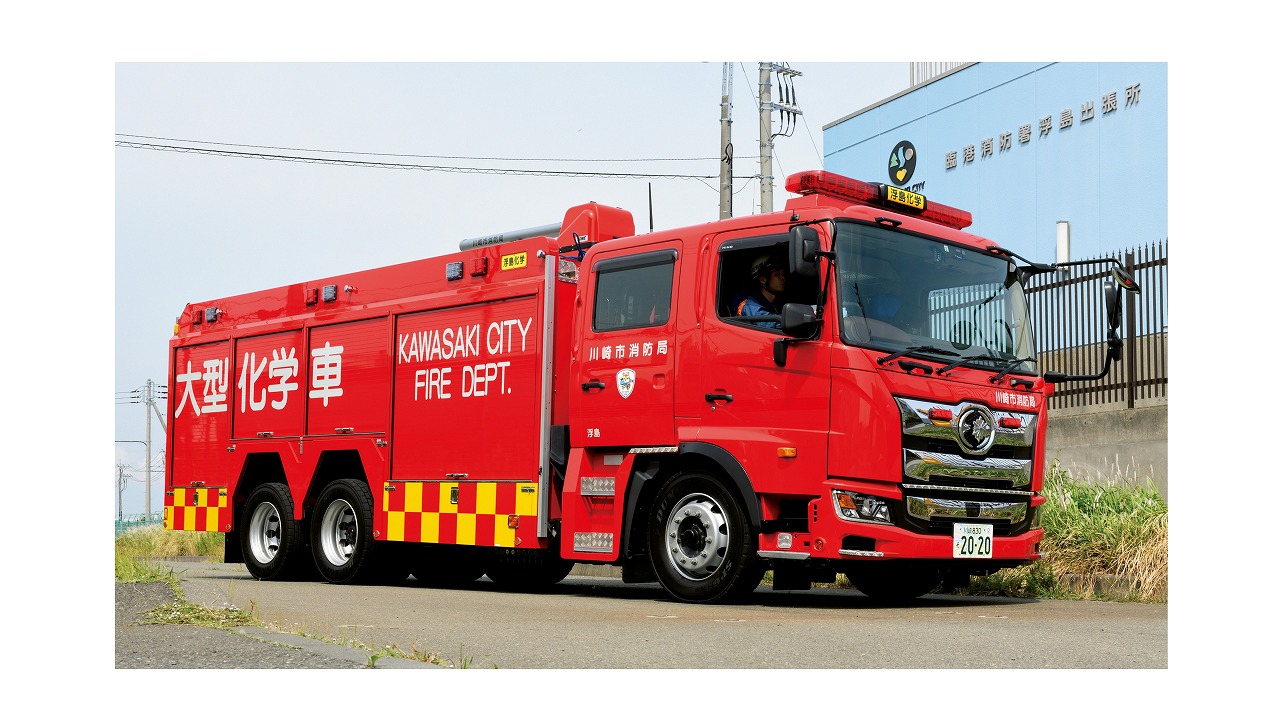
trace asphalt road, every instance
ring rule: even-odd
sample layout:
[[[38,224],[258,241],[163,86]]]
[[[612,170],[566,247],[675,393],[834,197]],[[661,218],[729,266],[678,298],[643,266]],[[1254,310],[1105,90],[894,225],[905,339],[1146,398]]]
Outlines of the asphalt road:
[[[465,590],[429,588],[410,583],[396,586],[332,585],[320,582],[258,582],[239,565],[175,562],[188,600],[212,606],[235,605],[286,634],[249,630],[290,652],[283,658],[248,656],[237,666],[232,648],[209,651],[208,642],[263,644],[258,640],[227,631],[169,628],[192,634],[189,640],[165,637],[169,655],[147,666],[149,654],[130,642],[156,626],[127,628],[121,640],[121,614],[117,613],[117,667],[367,667],[368,653],[305,637],[438,654],[445,662],[472,667],[568,669],[590,668],[745,669],[772,668],[845,669],[1168,668],[1168,605],[1082,601],[1046,601],[931,595],[907,605],[877,603],[853,590],[821,589],[804,592],[776,592],[762,585],[745,604],[701,606],[671,602],[656,584],[624,585],[619,579],[571,576],[547,593],[530,594],[499,591],[484,578]],[[383,658],[378,667],[437,667],[430,664]],[[121,642],[133,653],[122,658]]]

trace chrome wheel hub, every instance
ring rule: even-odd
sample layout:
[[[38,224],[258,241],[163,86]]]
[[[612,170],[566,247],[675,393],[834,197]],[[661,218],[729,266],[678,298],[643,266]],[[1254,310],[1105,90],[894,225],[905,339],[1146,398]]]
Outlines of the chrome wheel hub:
[[[729,545],[730,529],[723,510],[712,498],[696,492],[685,497],[675,504],[668,516],[664,527],[667,555],[672,567],[685,578],[696,581],[708,579],[720,568]]]
[[[353,507],[347,501],[339,499],[329,504],[320,520],[321,524],[319,537],[321,550],[326,560],[334,566],[341,566],[350,561],[358,538],[358,527]]]
[[[255,561],[262,565],[270,564],[279,552],[282,537],[281,533],[282,527],[280,515],[273,503],[260,503],[254,510],[248,524],[248,531],[249,549]]]

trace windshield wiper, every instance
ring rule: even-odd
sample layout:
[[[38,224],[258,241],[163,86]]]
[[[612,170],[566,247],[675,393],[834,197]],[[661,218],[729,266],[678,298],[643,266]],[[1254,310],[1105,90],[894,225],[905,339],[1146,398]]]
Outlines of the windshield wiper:
[[[989,380],[992,384],[997,383],[1012,371],[1016,367],[1021,364],[1028,361],[1034,360],[1034,358],[1018,358],[1011,361],[996,375],[990,377]]]
[[[971,356],[964,356],[937,371],[937,375],[943,375],[948,372],[965,363],[981,361],[991,361],[1000,362],[1005,359],[988,353],[987,354]]]
[[[959,353],[927,345],[920,345],[918,346],[911,346],[893,353],[877,360],[878,364],[883,365],[911,353],[929,353],[950,356],[955,356]]]

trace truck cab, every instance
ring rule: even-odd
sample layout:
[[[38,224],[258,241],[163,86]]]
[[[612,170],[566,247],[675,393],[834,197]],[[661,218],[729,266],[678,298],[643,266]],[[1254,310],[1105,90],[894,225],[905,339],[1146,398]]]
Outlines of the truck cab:
[[[882,597],[908,597],[1040,558],[1045,400],[1054,387],[1041,376],[1023,284],[1028,270],[992,241],[966,232],[970,214],[907,192],[818,171],[789,177],[787,189],[797,194],[782,211],[612,241],[584,253],[577,298],[572,359],[571,459],[564,494],[567,559],[621,563],[635,579],[655,576],[671,594],[691,602],[729,598],[754,588],[765,568],[774,570],[774,587],[795,589],[845,573],[859,590]],[[742,300],[761,282],[751,270],[765,258],[781,258],[789,272],[774,315],[742,316]]]

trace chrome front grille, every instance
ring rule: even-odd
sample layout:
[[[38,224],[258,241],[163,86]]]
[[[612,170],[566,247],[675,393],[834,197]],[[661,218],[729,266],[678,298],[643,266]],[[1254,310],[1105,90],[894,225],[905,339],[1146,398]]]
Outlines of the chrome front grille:
[[[906,500],[907,510],[911,516],[927,521],[946,518],[958,520],[974,519],[995,520],[1004,520],[1014,524],[1020,522],[1026,517],[1028,506],[1027,500],[1003,502],[980,501],[908,496]]]
[[[978,403],[966,402],[953,405],[931,401],[895,398],[901,414],[903,433],[903,524],[920,532],[948,535],[954,522],[975,520],[992,523],[1000,536],[1023,531],[1030,526],[1030,508],[1037,415],[990,409]],[[958,425],[962,415],[976,408],[991,425],[985,446],[968,451],[962,441]]]
[[[907,478],[932,483],[935,477],[941,480],[946,478],[969,479],[991,482],[1013,487],[1028,487],[1031,482],[1032,459],[997,458],[969,459],[955,453],[930,452],[923,450],[904,449],[904,473]]]
[[[901,398],[895,398],[899,407],[904,435],[909,437],[933,439],[959,447],[958,434],[954,421],[936,422],[929,418],[930,409],[950,410],[953,418],[958,418],[965,408],[976,404],[968,402],[952,405],[930,401]],[[991,415],[997,424],[994,430],[996,434],[994,448],[1029,448],[1033,446],[1037,427],[1037,415],[1000,410],[991,410]],[[1018,419],[1019,428],[1006,428],[999,425],[1002,419]]]

